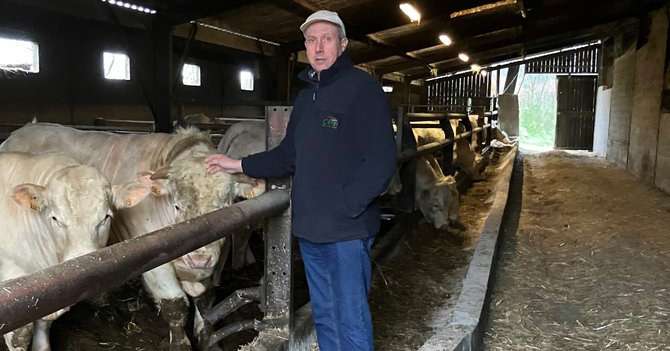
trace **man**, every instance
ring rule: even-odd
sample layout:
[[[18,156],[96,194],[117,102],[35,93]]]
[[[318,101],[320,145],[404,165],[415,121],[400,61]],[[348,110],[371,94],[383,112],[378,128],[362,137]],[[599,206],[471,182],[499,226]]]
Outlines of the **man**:
[[[310,15],[300,28],[304,35],[307,57],[311,67],[300,73],[299,78],[307,82],[309,87],[301,91],[296,99],[284,140],[274,149],[238,160],[231,159],[223,155],[210,156],[206,161],[209,171],[243,172],[254,178],[279,177],[293,175],[292,202],[293,219],[292,226],[293,235],[298,238],[306,273],[320,351],[341,351],[373,350],[372,324],[367,300],[371,278],[370,247],[380,225],[380,210],[373,202],[386,188],[395,170],[395,150],[390,113],[387,100],[379,84],[366,73],[354,68],[345,50],[348,43],[344,25],[337,13],[323,10]]]

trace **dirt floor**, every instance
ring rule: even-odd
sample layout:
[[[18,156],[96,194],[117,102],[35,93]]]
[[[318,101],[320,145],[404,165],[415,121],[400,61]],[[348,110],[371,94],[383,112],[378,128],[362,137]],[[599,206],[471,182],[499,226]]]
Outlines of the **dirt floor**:
[[[554,152],[524,155],[523,197],[518,232],[503,238],[494,285],[489,307],[489,320],[484,339],[485,350],[670,350],[670,211],[670,197],[656,189],[640,184],[626,172],[586,153]]]
[[[376,350],[399,351],[416,350],[433,335],[434,321],[441,312],[455,304],[461,289],[461,282],[464,276],[492,201],[492,188],[495,183],[496,175],[492,175],[487,180],[475,183],[461,196],[460,218],[466,229],[458,234],[436,229],[427,223],[420,221],[398,247],[397,252],[383,264],[376,264],[371,295],[371,310],[373,318]]]

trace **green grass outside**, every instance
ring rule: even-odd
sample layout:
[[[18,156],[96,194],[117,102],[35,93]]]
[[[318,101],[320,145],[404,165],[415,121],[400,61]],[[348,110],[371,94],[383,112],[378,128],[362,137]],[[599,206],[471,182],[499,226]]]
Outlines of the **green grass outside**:
[[[557,101],[557,87],[556,76],[552,74],[527,74],[524,78],[519,94],[520,123],[519,128],[520,140],[523,144],[547,147],[554,147],[555,133]]]

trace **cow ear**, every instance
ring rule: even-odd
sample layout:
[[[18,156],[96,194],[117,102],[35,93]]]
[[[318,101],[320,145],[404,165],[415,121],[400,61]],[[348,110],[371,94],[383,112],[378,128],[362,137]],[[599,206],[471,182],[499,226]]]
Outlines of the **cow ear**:
[[[28,183],[24,183],[16,186],[13,192],[13,198],[16,203],[26,208],[29,208],[36,211],[42,211],[46,206],[46,197],[45,199],[46,188],[42,186]]]
[[[114,186],[112,188],[115,209],[122,209],[134,207],[148,196],[151,191],[151,186],[141,181],[132,181],[128,183]]]
[[[157,197],[164,196],[168,194],[167,181],[167,175],[165,178],[161,177],[156,177],[156,172],[146,171],[138,174],[138,181],[148,186],[152,195]]]
[[[157,197],[164,196],[168,194],[168,185],[166,180],[153,180],[150,189],[152,195]]]

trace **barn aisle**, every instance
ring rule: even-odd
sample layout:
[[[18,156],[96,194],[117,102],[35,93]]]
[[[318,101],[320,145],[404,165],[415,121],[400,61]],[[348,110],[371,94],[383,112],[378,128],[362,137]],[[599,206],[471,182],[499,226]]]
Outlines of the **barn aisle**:
[[[667,223],[670,216],[670,197],[656,189],[640,184],[629,174],[585,153],[548,152],[524,155],[523,201],[517,233],[503,238],[494,286],[489,305],[489,317],[484,343],[486,350],[670,350],[670,228]]]

